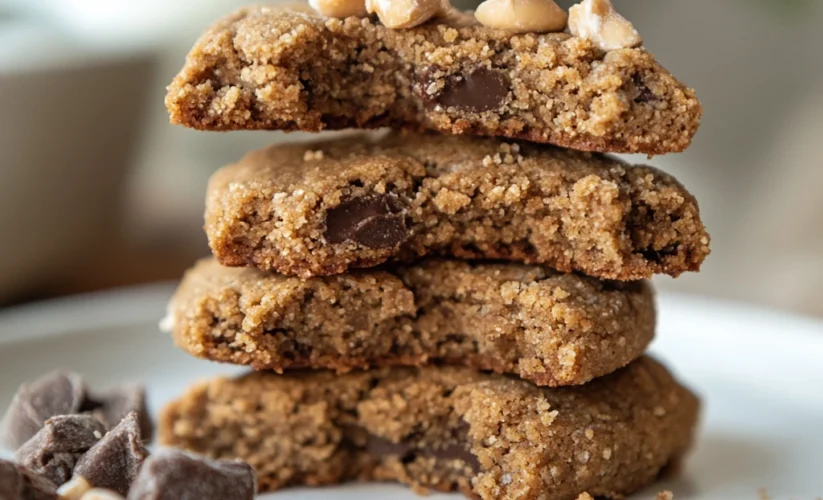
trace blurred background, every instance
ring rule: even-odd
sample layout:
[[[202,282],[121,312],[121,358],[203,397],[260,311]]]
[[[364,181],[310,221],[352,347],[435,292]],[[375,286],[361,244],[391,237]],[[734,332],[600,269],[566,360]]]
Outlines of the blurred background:
[[[0,305],[143,282],[178,278],[194,259],[208,252],[201,226],[206,179],[216,168],[239,158],[247,150],[298,136],[273,133],[200,133],[169,125],[163,104],[164,88],[179,68],[189,47],[202,29],[219,16],[247,2],[240,0],[0,0]],[[746,301],[823,317],[823,63],[819,52],[823,44],[823,2],[818,0],[615,0],[615,5],[644,36],[647,48],[682,81],[696,89],[705,109],[702,127],[688,153],[653,158],[647,162],[673,173],[698,197],[705,221],[713,237],[713,253],[699,274],[657,280],[658,287]]]

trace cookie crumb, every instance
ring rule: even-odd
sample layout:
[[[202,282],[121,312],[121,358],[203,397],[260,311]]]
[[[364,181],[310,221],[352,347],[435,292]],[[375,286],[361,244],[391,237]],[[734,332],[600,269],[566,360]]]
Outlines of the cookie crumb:
[[[666,491],[659,492],[657,495],[656,500],[672,500],[674,499],[674,495],[671,491],[665,490]]]

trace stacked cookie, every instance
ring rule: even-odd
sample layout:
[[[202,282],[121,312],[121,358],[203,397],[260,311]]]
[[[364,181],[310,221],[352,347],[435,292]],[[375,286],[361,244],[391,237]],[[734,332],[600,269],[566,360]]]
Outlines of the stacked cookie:
[[[458,490],[483,498],[574,498],[581,493],[615,497],[643,487],[688,448],[697,416],[698,400],[644,353],[655,332],[654,303],[646,277],[697,270],[710,249],[695,199],[673,178],[650,167],[629,165],[599,152],[669,153],[685,149],[697,128],[701,111],[693,92],[678,82],[641,47],[638,33],[604,1],[586,0],[572,9],[568,33],[536,33],[566,27],[565,14],[548,0],[529,2],[526,11],[542,15],[523,23],[517,2],[486,1],[475,17],[419,0],[404,2],[313,2],[313,7],[252,7],[215,24],[198,42],[169,89],[167,105],[174,122],[202,130],[305,130],[392,127],[394,131],[310,143],[278,145],[251,154],[214,174],[207,193],[206,230],[214,256],[189,270],[171,303],[166,324],[179,346],[197,357],[253,367],[258,372],[236,379],[218,379],[195,386],[163,412],[160,441],[219,458],[243,458],[256,469],[262,490],[356,480],[398,480],[422,489]]]

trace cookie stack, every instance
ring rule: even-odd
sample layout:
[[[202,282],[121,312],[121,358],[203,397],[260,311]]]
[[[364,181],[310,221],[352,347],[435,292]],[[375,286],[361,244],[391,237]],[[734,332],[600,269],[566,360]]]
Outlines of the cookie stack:
[[[702,112],[694,93],[672,77],[642,46],[638,33],[606,1],[586,0],[571,9],[566,34],[566,14],[550,1],[484,2],[475,17],[426,1],[317,1],[309,6],[247,8],[219,22],[198,41],[170,88],[166,102],[173,122],[202,130],[319,130],[390,127],[392,131],[309,143],[277,145],[253,153],[214,174],[207,191],[206,231],[215,258],[199,262],[185,276],[164,322],[179,346],[195,356],[255,368],[248,376],[199,383],[165,409],[160,428],[161,442],[220,458],[243,458],[255,468],[263,492],[291,485],[321,485],[353,480],[398,480],[420,489],[457,490],[482,498],[567,499],[582,494],[619,497],[647,484],[689,447],[699,402],[660,365],[643,354],[656,328],[653,296],[646,277],[697,270],[710,249],[695,199],[672,177],[650,167],[630,165],[599,152],[664,154],[688,147]]]

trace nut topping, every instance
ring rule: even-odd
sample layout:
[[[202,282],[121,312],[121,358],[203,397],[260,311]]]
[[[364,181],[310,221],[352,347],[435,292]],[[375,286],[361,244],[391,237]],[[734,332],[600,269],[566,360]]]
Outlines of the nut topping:
[[[584,38],[590,39],[604,51],[619,50],[617,49],[636,47],[643,43],[642,38],[629,21],[616,12],[610,0],[584,0],[579,4],[572,6],[569,13],[569,30],[572,35]]]
[[[475,15],[478,21],[485,26],[521,33],[534,32],[540,33],[561,31],[566,27],[567,15],[553,0],[485,0],[477,9]]]
[[[339,18],[344,18],[352,16],[361,17],[366,17],[367,13],[366,11],[365,0],[309,0],[310,6],[319,13],[325,16]]]
[[[381,22],[387,27],[394,29],[410,28],[424,23],[434,17],[449,11],[450,4],[449,0],[366,0],[366,8],[369,13],[376,13]]]

